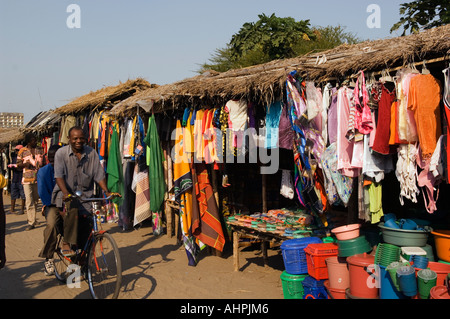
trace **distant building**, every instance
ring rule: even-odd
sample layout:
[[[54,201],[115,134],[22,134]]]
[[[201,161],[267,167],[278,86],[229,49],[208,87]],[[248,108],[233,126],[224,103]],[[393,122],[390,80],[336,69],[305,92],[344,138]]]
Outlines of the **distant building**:
[[[0,112],[0,128],[5,128],[22,127],[24,124],[24,114],[22,113],[18,113]]]

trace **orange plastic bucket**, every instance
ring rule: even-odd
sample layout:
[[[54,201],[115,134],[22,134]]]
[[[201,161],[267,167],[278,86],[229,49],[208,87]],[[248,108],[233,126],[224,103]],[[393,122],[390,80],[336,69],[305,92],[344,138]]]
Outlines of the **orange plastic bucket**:
[[[446,262],[450,262],[450,230],[438,230],[432,232],[435,241],[436,251],[438,258]]]
[[[450,264],[446,264],[437,262],[429,262],[428,267],[430,269],[436,272],[437,274],[437,279],[436,286],[446,285],[445,284],[445,280],[447,276],[450,272]]]
[[[371,299],[377,299],[379,295],[378,281],[376,277],[375,268],[375,256],[364,253],[364,254],[355,255],[347,258],[347,262],[349,266],[350,294],[358,298]]]
[[[348,265],[347,262],[340,261],[338,257],[330,257],[325,260],[328,270],[329,284],[330,288],[344,290],[345,294],[345,289],[349,288],[350,284]]]

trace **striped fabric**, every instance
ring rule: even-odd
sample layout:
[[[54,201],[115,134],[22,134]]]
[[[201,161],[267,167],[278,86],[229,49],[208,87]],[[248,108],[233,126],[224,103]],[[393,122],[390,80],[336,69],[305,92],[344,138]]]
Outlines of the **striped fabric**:
[[[219,217],[219,213],[212,187],[209,181],[208,172],[206,166],[203,164],[199,164],[192,168],[192,174],[196,192],[196,197],[198,201],[198,210],[193,209],[192,231],[193,235],[203,243],[220,251],[223,251],[225,240],[221,223]]]

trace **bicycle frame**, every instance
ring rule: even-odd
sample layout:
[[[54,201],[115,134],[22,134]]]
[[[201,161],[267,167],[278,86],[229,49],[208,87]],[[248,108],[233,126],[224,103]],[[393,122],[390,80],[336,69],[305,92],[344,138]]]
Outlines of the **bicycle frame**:
[[[88,255],[90,248],[94,241],[95,235],[100,234],[106,233],[106,231],[100,230],[99,229],[97,221],[97,218],[94,206],[92,204],[92,207],[91,212],[88,212],[90,216],[92,219],[93,226],[91,230],[90,234],[83,248],[80,253],[76,253],[76,255],[71,258],[70,257],[63,256],[67,261],[72,262],[78,264],[82,259]],[[110,199],[108,198],[94,198],[90,199],[85,199],[87,200],[80,199],[81,201],[88,202],[98,202]],[[77,258],[73,259],[71,259],[75,257]]]

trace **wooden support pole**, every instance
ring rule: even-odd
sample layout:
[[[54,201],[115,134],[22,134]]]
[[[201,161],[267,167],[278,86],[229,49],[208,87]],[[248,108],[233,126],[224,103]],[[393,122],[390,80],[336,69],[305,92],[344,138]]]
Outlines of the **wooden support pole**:
[[[267,180],[267,176],[264,174],[262,174],[262,213],[266,214],[268,210],[267,207],[267,191],[266,193],[267,184],[266,186]]]
[[[167,234],[171,239],[173,236],[173,211],[167,201],[165,201],[165,210],[167,229]]]
[[[261,243],[261,250],[262,252],[264,265],[265,267],[268,266],[268,262],[267,245],[267,241],[263,239]]]
[[[239,271],[239,234],[237,231],[233,231],[233,257],[234,267],[234,271]]]

